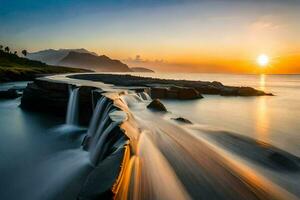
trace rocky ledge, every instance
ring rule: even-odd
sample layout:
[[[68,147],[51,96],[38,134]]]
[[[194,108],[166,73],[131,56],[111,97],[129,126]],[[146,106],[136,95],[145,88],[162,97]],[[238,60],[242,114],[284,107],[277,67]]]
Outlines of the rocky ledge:
[[[202,94],[206,94],[228,96],[272,96],[273,94],[269,93],[249,87],[226,86],[219,82],[215,81],[211,82],[207,81],[198,81],[178,80],[162,79],[146,77],[142,77],[130,75],[104,74],[78,74],[76,75],[71,75],[68,77],[72,78],[86,80],[97,81],[116,85],[116,86],[139,87],[144,87],[150,89],[150,94],[152,98],[171,99],[192,99],[203,98]]]
[[[34,111],[44,111],[50,114],[53,114],[57,116],[65,117],[66,112],[68,103],[70,87],[76,87],[66,83],[57,82],[46,79],[40,78],[42,79],[37,79],[33,82],[28,84],[23,93],[21,101],[21,108]],[[81,86],[79,89],[79,121],[81,125],[88,125],[88,124],[93,112],[92,97],[92,91],[101,89],[85,86]]]

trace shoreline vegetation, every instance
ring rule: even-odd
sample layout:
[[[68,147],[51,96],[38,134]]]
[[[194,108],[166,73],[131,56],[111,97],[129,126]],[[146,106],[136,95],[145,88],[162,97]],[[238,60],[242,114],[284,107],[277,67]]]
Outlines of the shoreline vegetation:
[[[4,50],[0,49],[0,83],[8,82],[21,81],[31,81],[38,77],[54,74],[72,73],[87,72],[91,72],[91,70],[82,69],[78,68],[74,68],[48,65],[42,62],[38,61],[34,61],[23,57],[18,57],[17,52],[11,53],[8,47]],[[27,54],[27,50],[23,50],[24,56]]]

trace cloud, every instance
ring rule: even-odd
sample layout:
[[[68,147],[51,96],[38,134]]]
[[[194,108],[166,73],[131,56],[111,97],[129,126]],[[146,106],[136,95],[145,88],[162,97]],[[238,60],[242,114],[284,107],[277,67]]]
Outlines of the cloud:
[[[259,30],[275,30],[280,28],[281,26],[279,24],[271,23],[273,22],[263,21],[257,21],[253,23],[252,23],[250,27],[252,28],[250,29]]]
[[[255,21],[250,24],[250,29],[254,31],[274,31],[279,29],[283,27],[284,27],[284,25],[281,21],[281,19],[276,16],[272,15],[265,15],[263,16],[262,16]]]
[[[142,55],[136,55],[135,58],[128,57],[130,58],[123,60],[125,62],[131,65],[136,66],[147,65],[147,66],[152,64],[153,65],[161,64],[163,63],[167,63],[162,59],[156,59],[154,60],[144,59],[140,56]]]

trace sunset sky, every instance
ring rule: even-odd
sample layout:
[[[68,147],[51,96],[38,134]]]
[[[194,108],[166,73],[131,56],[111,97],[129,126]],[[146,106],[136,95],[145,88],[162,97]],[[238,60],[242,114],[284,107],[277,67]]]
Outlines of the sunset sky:
[[[256,61],[257,57],[261,54],[267,54],[270,58],[270,62],[263,71],[267,73],[300,73],[300,0],[294,0],[221,0],[175,1],[166,0],[162,2],[149,0],[141,1],[132,0],[128,1],[64,0],[59,1],[53,0],[0,0],[0,44],[9,46],[14,49],[25,49],[32,51],[52,48],[56,49],[63,48],[83,48],[121,60],[132,66],[142,66],[151,68],[157,71],[204,72],[258,73],[262,71]]]

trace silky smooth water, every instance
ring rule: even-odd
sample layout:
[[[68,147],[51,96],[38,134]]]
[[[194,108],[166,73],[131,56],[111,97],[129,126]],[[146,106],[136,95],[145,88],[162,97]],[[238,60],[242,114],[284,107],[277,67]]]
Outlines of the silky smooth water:
[[[271,161],[265,151],[272,151],[271,147],[262,150],[251,142],[245,143],[242,139],[223,137],[224,130],[236,135],[243,135],[258,140],[265,141],[299,156],[299,102],[300,76],[269,76],[202,74],[149,74],[152,76],[164,78],[196,80],[216,80],[228,85],[243,85],[265,90],[273,93],[277,96],[255,97],[225,97],[214,95],[205,95],[204,99],[185,101],[163,100],[170,113],[160,114],[149,111],[146,107],[149,101],[144,101],[137,95],[121,97],[130,109],[137,123],[143,131],[139,137],[136,153],[131,159],[130,164],[134,170],[134,182],[130,184],[135,199],[139,197],[148,198],[178,198],[182,199],[195,198],[204,198],[233,199],[243,196],[256,198],[251,191],[258,192],[262,189],[268,194],[278,193],[286,195],[285,190],[299,196],[299,171],[288,170],[289,166]],[[0,144],[0,199],[74,199],[77,195],[84,178],[91,170],[88,152],[84,152],[80,148],[81,135],[87,131],[77,130],[73,126],[59,125],[64,123],[63,119],[50,117],[45,115],[23,111],[18,107],[20,99],[0,101],[0,121],[2,146]],[[194,125],[214,131],[229,144],[232,151],[238,150],[237,156],[224,151],[222,146],[204,139],[204,129],[192,130]],[[195,123],[191,127],[174,122],[171,117],[183,116]]]
[[[276,96],[248,97],[226,97],[215,95],[205,95],[204,99],[185,101],[163,100],[168,110],[175,114],[186,118],[192,121],[192,122],[210,126],[216,129],[228,131],[246,136],[272,144],[292,153],[300,157],[300,75],[248,75],[226,74],[183,74],[139,73],[140,76],[147,76],[170,79],[184,80],[221,81],[224,85],[241,86],[249,86],[269,92],[271,92]]]
[[[90,170],[89,158],[87,154],[80,149],[81,136],[85,131],[66,126],[60,126],[64,123],[64,119],[60,118],[50,117],[45,114],[36,113],[24,111],[19,107],[20,99],[13,100],[0,100],[0,136],[1,140],[0,151],[0,199],[37,199],[75,199],[80,188],[80,184]]]

